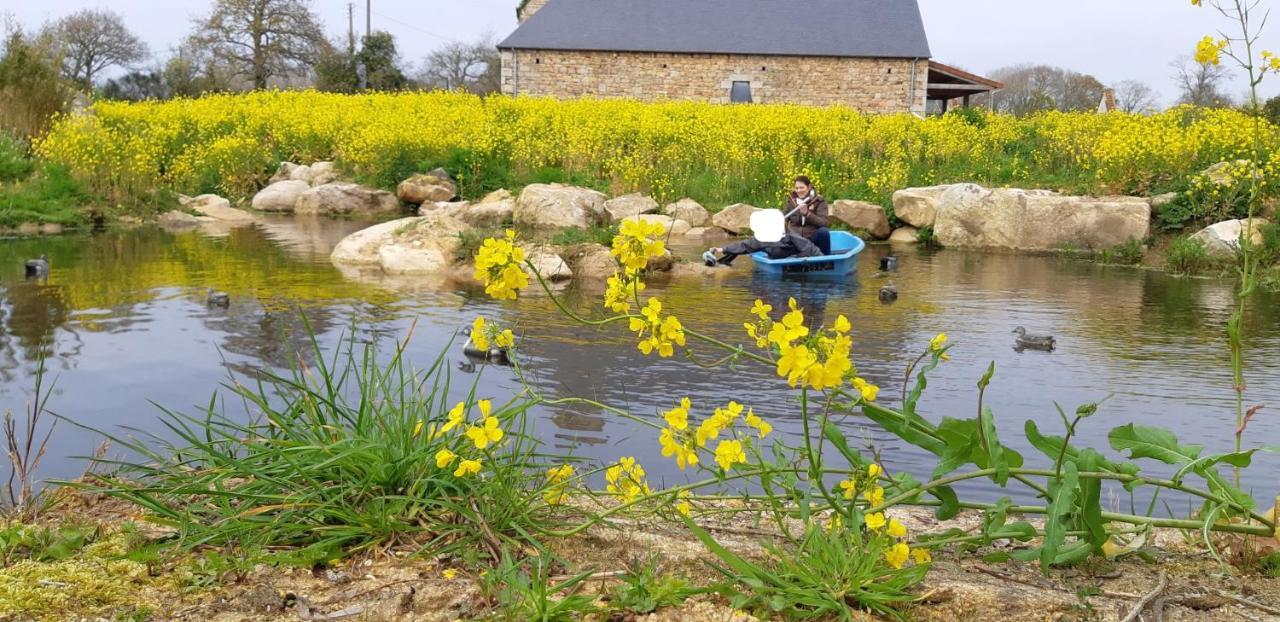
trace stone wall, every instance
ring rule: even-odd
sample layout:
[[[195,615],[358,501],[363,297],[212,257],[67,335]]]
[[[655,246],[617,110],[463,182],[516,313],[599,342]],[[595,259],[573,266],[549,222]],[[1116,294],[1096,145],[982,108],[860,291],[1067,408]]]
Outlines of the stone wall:
[[[810,105],[847,105],[869,113],[924,112],[928,62],[922,59],[916,66],[913,103],[911,83],[913,63],[912,59],[800,57],[746,55],[524,50],[503,50],[502,85],[503,93],[561,97],[633,98],[642,100],[683,99],[727,104],[733,81],[749,82],[754,103],[790,103]]]

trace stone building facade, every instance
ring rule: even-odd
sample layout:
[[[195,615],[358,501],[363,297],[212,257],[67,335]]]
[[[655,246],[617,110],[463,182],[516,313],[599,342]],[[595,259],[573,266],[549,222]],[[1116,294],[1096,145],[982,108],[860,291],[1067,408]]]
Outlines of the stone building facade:
[[[680,99],[729,104],[734,83],[746,82],[753,103],[791,103],[807,105],[847,105],[866,112],[887,113],[924,110],[929,62],[924,59],[888,58],[855,58],[681,53],[503,49],[502,90],[509,95],[524,94],[572,98],[578,97],[625,98],[644,100]]]

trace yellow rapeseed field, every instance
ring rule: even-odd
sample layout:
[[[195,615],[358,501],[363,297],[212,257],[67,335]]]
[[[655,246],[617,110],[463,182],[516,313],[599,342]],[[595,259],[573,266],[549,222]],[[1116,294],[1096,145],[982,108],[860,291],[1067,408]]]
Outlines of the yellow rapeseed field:
[[[587,183],[612,192],[643,191],[665,200],[690,195],[715,207],[739,200],[778,198],[789,175],[809,173],[828,196],[885,201],[894,190],[908,186],[959,181],[1058,188],[1084,192],[1137,193],[1184,188],[1193,174],[1215,162],[1249,157],[1251,119],[1240,111],[1177,108],[1152,116],[1049,112],[1023,119],[980,112],[922,119],[909,115],[869,116],[844,107],[819,108],[784,105],[727,106],[687,102],[648,103],[620,100],[557,100],[443,93],[328,94],[311,91],[276,91],[138,103],[98,102],[90,115],[60,118],[38,146],[39,155],[67,166],[97,194],[120,203],[160,189],[191,192],[215,191],[240,199],[264,183],[281,159],[299,162],[333,159],[364,181],[387,187],[413,171],[443,164],[459,177],[465,194],[548,179]],[[1267,153],[1280,141],[1280,131],[1267,124]]]

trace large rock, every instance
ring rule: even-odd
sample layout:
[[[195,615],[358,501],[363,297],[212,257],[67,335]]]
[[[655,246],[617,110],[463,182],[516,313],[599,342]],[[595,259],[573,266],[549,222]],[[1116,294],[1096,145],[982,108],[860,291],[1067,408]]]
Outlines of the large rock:
[[[830,213],[833,218],[845,224],[855,231],[864,232],[876,239],[887,239],[892,232],[885,210],[881,206],[863,201],[837,200],[830,205]]]
[[[331,183],[309,189],[299,196],[294,211],[298,214],[352,214],[391,212],[400,210],[400,205],[395,196],[386,191],[367,188],[353,183]]]
[[[556,251],[553,247],[534,247],[527,252],[527,260],[532,267],[525,265],[525,270],[532,282],[536,281],[535,271],[543,279],[548,282],[559,282],[571,279],[574,273],[568,264]]]
[[[1201,241],[1210,255],[1221,257],[1232,257],[1238,252],[1243,235],[1247,230],[1250,234],[1251,245],[1260,245],[1263,241],[1262,228],[1270,223],[1267,219],[1259,218],[1250,219],[1229,220],[1216,223],[1205,228],[1191,236],[1194,239]]]
[[[467,208],[458,218],[475,227],[497,227],[512,222],[515,202],[510,192],[504,189],[500,189],[490,193],[476,203]]]
[[[276,173],[270,179],[268,184],[272,184],[282,181],[290,180],[307,182],[310,185],[312,174],[311,167],[304,165],[300,165],[286,161],[282,161],[279,166]]]
[[[555,184],[531,184],[523,190],[514,206],[513,219],[515,224],[544,229],[556,229],[573,228],[586,229],[603,224],[607,221],[607,213],[604,208],[605,195],[591,189]]]
[[[1150,224],[1150,204],[1148,199],[1135,197],[1086,197],[1064,196],[1048,191],[1012,189],[988,189],[972,184],[959,184],[951,187],[940,197],[933,232],[939,245],[956,247],[982,247],[1024,250],[1056,250],[1066,247],[1081,249],[1107,249],[1134,239],[1141,240],[1148,236]]]
[[[666,206],[661,213],[671,216],[676,219],[685,221],[693,228],[703,227],[709,222],[711,217],[708,211],[703,206],[692,199],[685,198]]]
[[[761,209],[750,205],[739,203],[727,207],[711,217],[711,224],[739,236],[746,233],[750,230],[750,216]]]
[[[401,182],[397,187],[396,196],[402,201],[412,204],[419,205],[450,200],[456,196],[456,186],[452,180],[431,174],[415,174]]]
[[[330,257],[332,262],[339,265],[378,266],[387,274],[425,274],[449,271],[461,242],[459,234],[469,229],[467,225],[451,217],[433,213],[425,216],[403,218],[386,222],[352,233],[337,244]]]
[[[568,249],[564,255],[574,275],[583,278],[589,278],[598,279],[613,276],[619,267],[609,248],[599,244],[589,243],[575,246]]]
[[[179,202],[184,208],[205,216],[222,221],[247,223],[254,220],[254,216],[249,212],[231,207],[229,200],[214,194],[205,194],[194,197],[179,196]]]
[[[254,209],[267,212],[293,212],[300,197],[311,189],[307,181],[299,180],[282,180],[272,183],[260,191],[253,197],[251,204]]]
[[[891,244],[914,244],[918,243],[919,230],[911,226],[904,226],[893,231],[888,239]]]
[[[1205,169],[1201,174],[1206,177],[1211,184],[1219,186],[1230,186],[1241,182],[1240,175],[1247,179],[1251,167],[1249,160],[1242,159],[1231,162],[1227,161],[1219,162]]]
[[[939,201],[941,197],[953,185],[940,185],[938,186],[910,188],[897,191],[893,194],[892,199],[895,216],[905,222],[917,228],[930,227],[934,225]]]
[[[310,177],[307,181],[315,186],[331,183],[338,180],[339,176],[334,162],[328,161],[319,161],[310,165]]]
[[[628,194],[605,201],[604,207],[609,216],[611,223],[618,223],[630,217],[643,214],[650,214],[657,211],[659,206],[653,198],[639,194]]]
[[[172,210],[160,215],[157,219],[158,224],[166,229],[181,229],[195,227],[199,225],[200,221],[194,216],[178,210]]]

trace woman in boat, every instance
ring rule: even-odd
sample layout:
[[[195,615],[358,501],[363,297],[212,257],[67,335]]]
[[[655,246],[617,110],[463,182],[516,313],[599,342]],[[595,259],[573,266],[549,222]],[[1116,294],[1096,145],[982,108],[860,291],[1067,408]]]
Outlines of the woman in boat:
[[[808,177],[801,174],[794,179],[792,191],[783,210],[785,216],[786,232],[762,239],[758,231],[756,237],[722,247],[712,248],[703,255],[704,262],[709,266],[717,264],[730,265],[737,256],[764,250],[771,259],[782,259],[790,257],[811,257],[830,254],[829,212],[826,201],[817,193]]]

